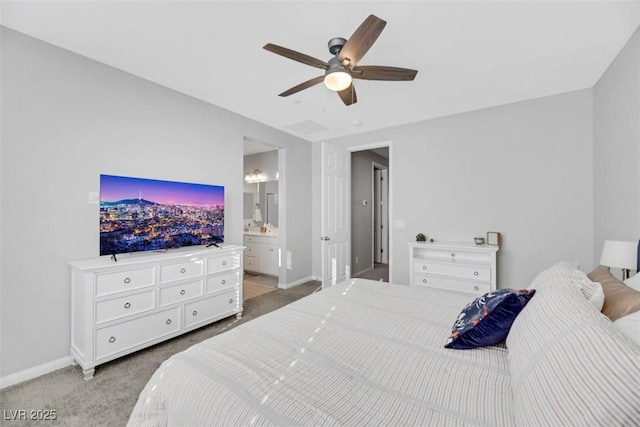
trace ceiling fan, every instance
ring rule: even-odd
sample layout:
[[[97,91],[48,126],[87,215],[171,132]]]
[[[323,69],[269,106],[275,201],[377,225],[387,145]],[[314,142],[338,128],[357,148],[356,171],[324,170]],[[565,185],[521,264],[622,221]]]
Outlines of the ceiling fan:
[[[417,70],[385,66],[358,66],[357,64],[375,42],[386,25],[386,21],[370,14],[355,31],[349,40],[340,37],[332,38],[328,43],[329,52],[335,56],[326,62],[293,50],[269,43],[265,45],[264,49],[301,63],[325,70],[325,74],[311,79],[295,86],[279,94],[279,96],[286,97],[313,86],[323,81],[328,88],[337,92],[344,104],[348,106],[357,102],[356,92],[352,82],[352,79],[394,81],[409,81],[414,80]]]

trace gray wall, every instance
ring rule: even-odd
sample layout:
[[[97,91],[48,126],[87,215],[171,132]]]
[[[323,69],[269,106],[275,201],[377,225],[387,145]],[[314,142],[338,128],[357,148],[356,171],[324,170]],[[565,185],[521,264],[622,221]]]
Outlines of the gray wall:
[[[285,168],[287,197],[296,201],[287,211],[286,249],[292,252],[295,263],[280,280],[289,283],[311,275],[311,255],[309,221],[311,217],[311,177],[307,167],[311,160],[311,147],[309,143],[235,114],[13,31],[2,27],[2,139],[0,149],[0,226],[1,230],[0,289],[0,377],[67,357],[69,353],[70,285],[69,260],[98,256],[98,205],[88,204],[88,191],[99,191],[99,173],[225,185],[226,243],[242,244],[243,172],[243,140],[245,136],[286,148]]]
[[[373,250],[372,246],[373,232],[373,220],[372,215],[373,203],[372,196],[373,192],[372,171],[373,162],[383,166],[388,166],[388,159],[368,150],[351,153],[351,222],[352,226],[351,233],[352,248],[351,252],[352,274],[357,274],[371,268],[373,264]],[[368,205],[364,207],[362,201],[367,199]]]
[[[485,235],[488,230],[502,232],[503,243],[498,255],[498,287],[525,287],[541,269],[559,260],[577,260],[586,269],[592,268],[593,259],[593,153],[592,90],[583,90],[566,94],[558,95],[400,126],[329,141],[334,144],[350,147],[392,141],[390,167],[392,238],[391,254],[392,281],[403,284],[409,283],[408,243],[420,232],[441,241],[472,241],[473,237]],[[314,145],[315,165],[313,183],[318,193],[320,182],[320,143]],[[320,242],[314,246],[314,273],[320,273]],[[320,218],[314,215],[314,235],[320,235]],[[397,220],[405,221],[405,228],[394,227]],[[314,211],[319,211],[319,201],[314,200]]]
[[[597,83],[594,90],[594,263],[598,263],[604,240],[635,240],[640,238],[640,65],[640,30],[637,30]]]

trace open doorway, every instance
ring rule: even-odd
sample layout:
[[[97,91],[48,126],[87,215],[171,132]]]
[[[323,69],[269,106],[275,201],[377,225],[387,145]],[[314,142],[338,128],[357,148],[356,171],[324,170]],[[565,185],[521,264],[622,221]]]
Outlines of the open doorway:
[[[351,152],[351,233],[353,277],[358,277],[388,282],[390,266],[389,245],[389,146]]]
[[[280,195],[279,150],[278,148],[253,139],[245,138],[244,143],[243,230],[244,260],[244,300],[278,289],[280,266],[280,231],[281,227],[279,214],[283,198]]]

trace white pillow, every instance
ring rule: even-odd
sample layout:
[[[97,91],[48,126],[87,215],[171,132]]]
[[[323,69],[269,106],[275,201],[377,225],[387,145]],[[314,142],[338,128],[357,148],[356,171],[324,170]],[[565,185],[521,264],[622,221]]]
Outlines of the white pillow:
[[[634,341],[640,345],[640,311],[625,316],[613,322],[613,323],[621,332]]]
[[[579,263],[570,261],[557,262],[557,263],[538,274],[527,289],[543,289],[568,287],[580,289],[585,298],[600,312],[604,304],[604,293],[601,284],[596,282],[591,281],[585,273],[578,269]]]
[[[639,425],[640,417],[637,404],[639,387],[636,373],[640,371],[640,346],[623,337],[623,332],[604,316],[594,309],[576,286],[542,286],[516,318],[506,340],[508,365],[512,395],[512,403],[515,425],[523,426],[590,425]],[[561,283],[566,279],[559,277]]]
[[[640,291],[640,274],[637,274],[627,279],[622,283],[624,283],[628,286],[638,291]]]
[[[550,287],[554,288],[559,287],[576,287],[575,280],[575,273],[578,267],[578,262],[570,262],[564,261],[555,263],[555,264],[539,273],[533,280],[527,289],[540,289]]]

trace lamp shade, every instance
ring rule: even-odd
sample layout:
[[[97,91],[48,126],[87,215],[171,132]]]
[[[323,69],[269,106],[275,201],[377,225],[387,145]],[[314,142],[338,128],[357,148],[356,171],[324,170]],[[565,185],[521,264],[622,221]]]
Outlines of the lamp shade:
[[[635,270],[637,261],[637,247],[638,243],[635,241],[616,241],[606,240],[604,243],[600,260],[600,264],[604,266],[623,269]]]
[[[343,90],[347,88],[351,85],[352,79],[351,75],[344,71],[340,70],[336,70],[326,74],[324,81],[327,88],[334,91],[339,91]]]

